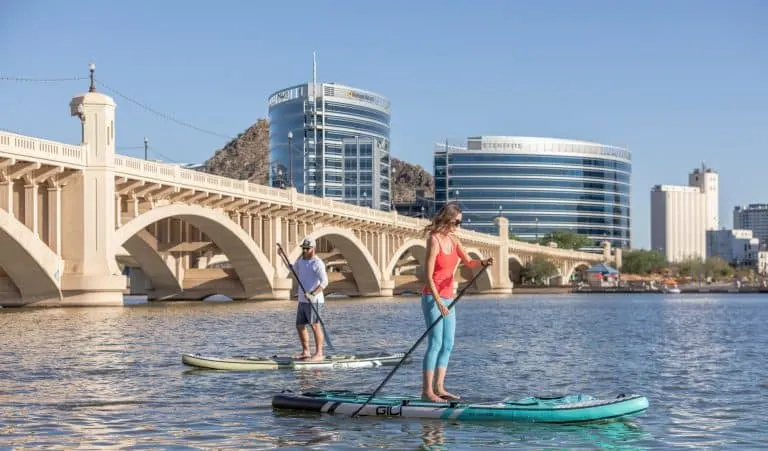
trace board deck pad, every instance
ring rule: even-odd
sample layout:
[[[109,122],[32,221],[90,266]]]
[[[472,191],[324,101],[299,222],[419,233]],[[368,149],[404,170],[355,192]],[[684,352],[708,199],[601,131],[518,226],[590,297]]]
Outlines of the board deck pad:
[[[368,401],[370,393],[358,393],[342,390],[326,390],[296,394],[286,391],[273,397],[272,404],[274,409],[288,409],[310,411],[332,414],[351,415],[364,405],[357,415],[364,416],[429,418],[465,421],[510,421],[561,423],[570,423],[611,420],[636,415],[645,411],[649,405],[647,398],[639,395],[619,395],[614,398],[599,398],[585,394],[570,394],[553,397],[543,397],[529,396],[516,399],[474,403],[466,400],[448,401],[440,403],[425,401],[413,396],[378,396]]]

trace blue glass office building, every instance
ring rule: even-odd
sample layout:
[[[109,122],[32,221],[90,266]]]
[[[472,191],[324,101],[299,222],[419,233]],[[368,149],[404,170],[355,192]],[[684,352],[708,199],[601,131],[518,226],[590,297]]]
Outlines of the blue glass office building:
[[[499,233],[493,219],[501,214],[509,220],[510,231],[522,240],[533,240],[555,230],[568,230],[591,237],[597,247],[601,241],[608,240],[615,247],[627,248],[631,246],[630,221],[630,199],[631,155],[628,149],[589,142],[546,138],[484,136],[468,138],[466,145],[437,144],[434,152],[435,198],[439,205],[449,201],[458,201],[463,210],[465,220],[463,226],[480,232]]]
[[[391,209],[390,192],[390,102],[384,97],[375,93],[333,83],[307,83],[281,90],[271,95],[268,100],[270,128],[270,185],[276,187],[295,186],[299,192],[321,196],[378,209],[387,210]]]

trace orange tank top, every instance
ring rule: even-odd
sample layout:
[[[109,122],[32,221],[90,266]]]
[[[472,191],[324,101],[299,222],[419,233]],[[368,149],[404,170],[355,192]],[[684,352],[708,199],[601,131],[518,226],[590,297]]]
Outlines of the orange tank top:
[[[455,241],[451,238],[448,239],[452,242],[452,249],[450,253],[445,253],[439,240],[435,237],[437,244],[437,255],[435,261],[434,271],[431,277],[436,287],[441,298],[452,298],[454,287],[454,274],[459,258],[458,251],[458,247]],[[432,294],[428,284],[425,284],[421,294]]]

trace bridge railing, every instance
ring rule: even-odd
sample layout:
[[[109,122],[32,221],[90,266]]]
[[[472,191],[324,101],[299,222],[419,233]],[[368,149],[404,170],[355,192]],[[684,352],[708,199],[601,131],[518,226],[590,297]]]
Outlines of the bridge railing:
[[[170,184],[189,189],[201,190],[219,194],[271,202],[276,204],[319,211],[326,213],[396,225],[403,227],[422,228],[426,222],[418,218],[405,217],[389,212],[358,206],[335,200],[297,193],[294,191],[281,189],[230,178],[219,176],[164,163],[139,159],[132,157],[115,155],[115,172],[119,175],[133,176],[150,182]]]
[[[393,225],[407,228],[418,229],[422,228],[426,225],[426,221],[422,219],[399,215],[393,212],[389,212],[355,205],[340,201],[309,195],[297,193],[296,198],[295,206],[299,208],[309,208],[315,210],[332,214],[342,215],[348,217],[375,221],[381,223]]]
[[[496,244],[500,241],[497,235],[488,234],[474,231],[467,229],[461,229],[457,232],[459,237],[464,240],[471,240],[475,242],[479,242],[485,244]]]
[[[82,169],[86,164],[86,153],[84,145],[74,145],[25,136],[5,131],[0,131],[0,154],[7,157],[23,156],[25,160],[68,167],[76,169]]]
[[[219,176],[168,164],[119,155],[115,155],[115,173],[124,175],[133,176],[150,182],[170,184],[184,188],[205,191],[218,194],[246,198],[256,198],[286,205],[290,205],[290,194],[286,191],[251,183],[245,180],[240,180]]]
[[[601,261],[603,257],[602,253],[593,253],[577,251],[573,250],[556,248],[548,246],[513,240],[509,240],[509,247],[510,251],[518,251],[532,253],[539,253],[546,254],[553,257],[563,257],[571,259],[579,259],[587,261]]]

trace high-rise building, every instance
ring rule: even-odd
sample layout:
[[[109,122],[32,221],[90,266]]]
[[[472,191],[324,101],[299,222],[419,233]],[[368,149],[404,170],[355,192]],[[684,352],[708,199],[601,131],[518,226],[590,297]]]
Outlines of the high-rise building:
[[[651,191],[651,248],[663,253],[669,262],[679,262],[689,258],[705,259],[707,254],[707,230],[716,230],[719,225],[718,212],[719,200],[718,173],[702,165],[702,169],[696,169],[689,174],[689,186],[665,185],[655,185]]]
[[[749,204],[747,207],[739,206],[734,207],[733,216],[733,225],[734,229],[744,229],[751,230],[754,237],[759,239],[761,247],[765,248],[768,243],[768,204]]]
[[[702,162],[702,167],[694,169],[689,175],[689,186],[700,188],[701,193],[705,195],[705,204],[706,214],[705,224],[706,230],[716,230],[719,226],[719,177],[718,173],[707,167]]]
[[[465,145],[437,144],[434,153],[435,200],[438,205],[457,200],[463,211],[464,227],[484,233],[499,233],[493,219],[501,215],[508,219],[511,233],[524,240],[535,240],[555,231],[570,231],[589,236],[594,244],[586,249],[599,250],[601,241],[609,241],[615,248],[631,247],[630,207],[631,154],[627,149],[590,142],[548,138],[493,136],[469,137]]]
[[[270,184],[274,187],[295,186],[299,192],[330,198],[382,210],[391,210],[390,167],[390,101],[376,93],[334,83],[315,83],[311,82],[283,89],[271,95],[268,102],[270,127]]]

